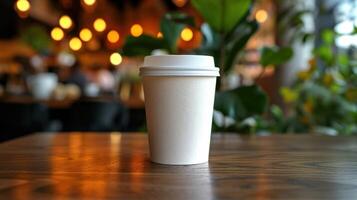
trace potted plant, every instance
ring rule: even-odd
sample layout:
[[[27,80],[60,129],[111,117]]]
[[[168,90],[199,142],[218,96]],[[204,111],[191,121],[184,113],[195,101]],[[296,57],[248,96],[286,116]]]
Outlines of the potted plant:
[[[259,27],[258,23],[250,17],[253,4],[253,0],[224,0],[220,1],[214,0],[191,0],[193,6],[202,16],[205,22],[199,26],[195,24],[193,18],[183,13],[169,13],[164,16],[160,23],[160,30],[163,36],[162,38],[158,38],[145,34],[138,37],[129,36],[127,37],[121,53],[125,56],[143,56],[150,55],[155,49],[162,49],[168,53],[173,54],[181,53],[176,45],[181,32],[186,26],[190,26],[196,29],[199,29],[203,37],[200,47],[190,52],[193,54],[210,55],[214,57],[216,64],[220,67],[221,77],[217,84],[217,90],[215,102],[215,110],[219,113],[220,119],[214,121],[214,131],[221,131],[225,132],[234,131],[252,132],[249,122],[247,127],[246,119],[264,114],[268,104],[268,99],[266,93],[255,83],[248,86],[242,86],[228,90],[223,90],[222,83],[224,79],[232,70],[250,38],[255,34]],[[261,63],[264,68],[283,63],[292,56],[291,48],[266,47],[261,50]]]

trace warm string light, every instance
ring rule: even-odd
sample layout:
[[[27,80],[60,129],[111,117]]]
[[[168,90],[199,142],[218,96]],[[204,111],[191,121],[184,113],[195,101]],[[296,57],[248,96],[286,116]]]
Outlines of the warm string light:
[[[163,38],[163,34],[160,32],[157,33],[157,38]]]
[[[63,17],[62,15],[60,19],[59,20],[59,25],[64,29],[69,29],[72,25],[72,20],[69,16],[65,15]]]
[[[266,10],[260,9],[262,10],[259,10],[257,11],[255,16],[256,20],[260,23],[264,23],[268,18],[268,14]]]
[[[92,32],[87,28],[85,28],[81,30],[79,34],[80,39],[85,42],[86,42],[90,41],[92,37]]]
[[[192,40],[193,36],[193,32],[189,27],[188,29],[187,27],[183,29],[181,33],[181,39],[187,42],[188,41]]]
[[[181,7],[185,6],[185,5],[187,2],[187,0],[173,0],[173,2],[177,7]]]
[[[103,32],[106,28],[106,21],[105,23],[104,19],[100,18],[97,18],[93,23],[93,25],[94,29],[98,32]]]
[[[79,34],[79,38],[77,37],[72,38],[69,42],[69,46],[72,50],[77,51],[81,49],[82,45],[81,41],[87,42],[91,40],[93,36],[92,32],[87,28],[83,28]],[[107,27],[105,20],[101,18],[97,18],[93,23],[93,28],[98,32],[103,32]],[[69,29],[73,24],[72,19],[66,15],[62,15],[59,20],[59,25],[64,29]],[[51,34],[52,40],[59,41],[63,39],[65,34],[61,28],[57,27],[52,29]],[[139,24],[133,24],[130,29],[131,36],[138,37],[143,34],[143,27]],[[116,43],[119,41],[120,37],[119,33],[115,30],[110,30],[107,35],[107,40],[111,43]],[[186,27],[182,31],[180,35],[183,41],[188,41],[192,40],[193,36],[193,32],[190,28]],[[26,0],[18,0],[17,5],[18,9],[24,11],[29,9],[31,4]],[[259,10],[256,14],[256,18],[260,18],[259,22],[263,20],[264,22],[268,16],[265,10]],[[113,53],[110,58],[111,62],[113,63],[121,63],[122,59],[120,54]],[[82,0],[86,5],[90,6],[96,3],[96,0]],[[158,38],[163,38],[163,34],[159,31],[156,36]],[[112,62],[112,61],[116,60],[118,62]],[[264,11],[265,13],[266,16],[264,16]],[[114,64],[112,65],[118,65]]]
[[[52,39],[56,41],[61,41],[65,36],[65,32],[61,29],[68,29],[73,26],[73,22],[71,18],[67,15],[62,15],[58,22],[60,27],[55,27],[51,30],[50,34]],[[81,41],[87,42],[91,40],[93,36],[92,32],[87,28],[83,28],[79,34],[79,38],[77,37],[72,38],[69,42],[69,46],[72,50],[77,51],[81,49],[82,45]],[[31,6],[30,2],[27,0],[17,0],[15,5],[17,10],[22,12],[26,12],[30,10]],[[93,23],[94,29],[99,32],[103,32],[107,27],[105,20],[101,18],[97,18]],[[138,37],[143,34],[143,27],[139,24],[133,24],[130,29],[131,36]],[[107,40],[111,43],[116,43],[119,41],[120,37],[119,33],[114,30],[110,30],[107,35]],[[190,41],[193,37],[193,33],[191,29],[185,28],[181,33],[182,40],[186,41]],[[256,14],[256,18],[260,23],[264,22],[268,17],[268,13],[264,10],[258,10]],[[94,0],[83,0],[83,3],[88,6],[94,5],[98,1]],[[175,4],[180,7],[184,5],[188,1],[184,0],[174,0]],[[111,60],[114,59],[121,62],[121,58],[120,54],[113,53],[111,56]],[[159,38],[163,38],[163,34],[159,31],[156,36]]]
[[[53,40],[58,41],[62,40],[64,36],[64,33],[62,29],[58,27],[54,27],[56,28],[53,28],[51,32],[51,36]]]
[[[29,2],[27,1],[29,0],[18,0],[16,3],[16,7],[19,11],[24,12],[25,12],[29,11],[31,6]]]
[[[117,31],[113,30],[112,30],[108,32],[107,36],[107,40],[111,43],[115,43],[119,41],[120,37],[119,33]]]
[[[140,37],[138,36],[142,35],[143,31],[143,29],[141,25],[139,24],[135,24],[133,25],[132,26],[130,30],[131,34],[131,35],[135,37]]]
[[[114,54],[113,52],[110,56],[110,63],[113,65],[117,65],[121,64],[122,60],[122,57],[119,53],[115,52]]]
[[[88,5],[86,6],[91,6],[95,4],[96,2],[96,0],[83,0],[84,4]]]
[[[73,51],[77,51],[81,49],[82,45],[82,43],[80,39],[76,37],[73,37],[69,42],[69,46]]]

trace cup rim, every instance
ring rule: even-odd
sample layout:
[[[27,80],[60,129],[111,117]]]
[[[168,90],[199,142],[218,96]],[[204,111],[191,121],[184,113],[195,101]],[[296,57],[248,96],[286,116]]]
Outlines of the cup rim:
[[[165,67],[148,66],[146,67],[140,67],[139,71],[160,71],[158,70],[167,71],[219,71],[219,68],[217,67],[209,67],[195,68],[191,68],[175,66]]]
[[[218,68],[212,68],[214,69],[206,70],[195,69],[183,70],[181,69],[177,70],[169,69],[165,70],[161,69],[149,70],[151,69],[145,70],[140,70],[140,76],[144,77],[145,76],[197,76],[214,77],[218,77],[220,76]]]
[[[155,66],[156,67],[164,68],[168,67],[193,68],[213,68],[215,67],[214,60],[212,56],[204,55],[152,55],[150,56],[146,56],[143,63],[141,68],[151,67]]]

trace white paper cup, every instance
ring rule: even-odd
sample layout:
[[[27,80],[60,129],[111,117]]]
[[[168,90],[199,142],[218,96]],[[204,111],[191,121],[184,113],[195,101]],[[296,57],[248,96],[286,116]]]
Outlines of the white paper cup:
[[[45,100],[50,98],[58,83],[58,78],[56,74],[50,73],[43,73],[39,74],[30,76],[27,78],[27,82],[31,91],[32,95],[37,99]]]
[[[166,55],[164,56],[149,56],[145,58],[144,64],[140,71],[143,81],[147,122],[149,135],[150,157],[153,162],[164,164],[181,165],[186,165],[203,163],[208,162],[214,98],[215,93],[216,77],[219,76],[218,68],[214,66],[213,57],[207,56],[179,55]]]

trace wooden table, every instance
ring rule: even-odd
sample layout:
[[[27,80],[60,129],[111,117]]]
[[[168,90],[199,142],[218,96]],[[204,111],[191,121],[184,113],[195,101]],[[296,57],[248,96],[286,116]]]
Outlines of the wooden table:
[[[357,198],[357,137],[337,137],[302,135],[277,135],[262,137],[253,136],[223,135],[215,134],[212,139],[210,160],[209,164],[186,166],[167,166],[151,163],[148,159],[147,138],[145,134],[124,134],[82,133],[58,134],[35,134],[0,144],[0,199],[144,199],[181,199],[185,200],[192,199],[290,199],[302,199],[306,200],[327,199],[347,199],[351,200]]]
[[[69,108],[72,104],[79,100],[77,99],[64,99],[60,100],[56,99],[40,100],[34,98],[34,97],[26,95],[21,95],[19,96],[14,95],[10,96],[0,97],[0,102],[15,103],[29,104],[32,103],[40,103],[45,105],[52,109],[65,109]],[[143,109],[144,107],[144,102],[140,99],[136,98],[132,98],[125,100],[120,100],[119,98],[110,96],[100,96],[96,98],[89,98],[86,100],[100,100],[113,101],[117,101],[129,108],[136,109]]]

